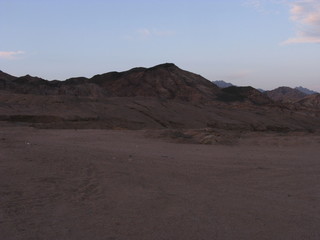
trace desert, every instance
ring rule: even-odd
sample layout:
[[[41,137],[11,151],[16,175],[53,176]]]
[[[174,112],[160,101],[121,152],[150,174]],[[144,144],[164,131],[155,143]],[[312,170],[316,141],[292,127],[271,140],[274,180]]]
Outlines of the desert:
[[[199,1],[193,0],[89,0],[48,1],[34,0],[0,0],[0,240],[320,240],[320,34],[320,0],[238,0],[234,1],[208,0]]]
[[[319,239],[320,212],[319,203],[319,153],[320,135],[304,133],[281,134],[275,133],[253,133],[237,135],[237,142],[230,141],[230,136],[220,134],[220,138],[212,144],[187,143],[184,137],[173,138],[164,130],[143,130],[59,129],[39,129],[23,126],[5,126],[1,127],[0,145],[1,153],[0,195],[1,225],[1,239],[12,239]],[[175,132],[174,136],[184,136]]]
[[[220,88],[199,75],[181,69],[175,65],[166,63],[150,68],[136,68],[123,72],[114,72],[97,75],[92,78],[74,78],[63,81],[49,81],[31,76],[15,77],[1,72],[0,79],[0,233],[1,239],[11,240],[22,239],[138,239],[320,239],[319,179],[320,173],[319,94],[297,94],[295,89],[282,88],[265,93],[251,87],[234,87]]]

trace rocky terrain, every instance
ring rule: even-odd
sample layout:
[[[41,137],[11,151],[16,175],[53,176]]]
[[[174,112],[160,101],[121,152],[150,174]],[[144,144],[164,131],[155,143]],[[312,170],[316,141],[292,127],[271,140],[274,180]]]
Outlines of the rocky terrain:
[[[295,89],[281,88],[263,93],[251,87],[240,87],[232,86],[221,89],[213,83],[199,75],[183,70],[171,63],[166,63],[150,68],[136,68],[123,72],[112,72],[93,76],[89,79],[82,77],[68,79],[64,81],[49,81],[36,77],[29,76],[15,77],[3,72],[0,73],[0,121],[27,125],[43,128],[105,128],[110,129],[119,128],[123,129],[168,128],[199,128],[214,127],[214,128],[262,131],[274,130],[291,131],[316,131],[319,127],[319,95],[307,95]]]
[[[267,96],[275,101],[277,101],[285,103],[292,103],[301,99],[308,95],[307,94],[300,91],[299,90],[288,87],[280,87],[270,91],[266,91],[265,93]]]
[[[222,80],[217,80],[212,82],[215,84],[220,88],[225,88],[229,87],[234,86],[232,83],[226,82]]]
[[[295,96],[292,91],[280,92],[281,97],[276,99],[277,91],[267,94],[251,87],[229,87],[221,89],[213,83],[198,75],[181,69],[173,64],[162,64],[151,68],[136,68],[123,72],[114,72],[98,75],[91,78],[73,78],[63,81],[49,81],[31,76],[15,77],[0,71],[0,239],[11,240],[29,239],[108,240],[130,240],[171,239],[182,240],[207,239],[226,240],[269,239],[282,240],[303,239],[320,240],[320,213],[319,194],[320,94]]]

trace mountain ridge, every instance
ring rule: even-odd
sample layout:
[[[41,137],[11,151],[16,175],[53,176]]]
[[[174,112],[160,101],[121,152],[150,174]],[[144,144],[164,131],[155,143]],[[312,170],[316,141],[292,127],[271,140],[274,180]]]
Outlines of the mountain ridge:
[[[162,99],[177,99],[185,101],[198,102],[202,102],[211,101],[219,99],[223,99],[223,95],[231,95],[223,91],[216,85],[200,75],[181,69],[172,63],[164,63],[148,68],[139,67],[121,72],[111,72],[95,75],[90,78],[80,77],[70,78],[63,81],[50,81],[28,75],[20,77],[10,78],[6,77],[1,79],[2,83],[0,86],[0,90],[21,94],[52,95],[68,95],[88,97],[146,97],[156,97]]]
[[[320,111],[318,97],[311,95],[303,101],[285,102],[271,100],[266,94],[252,87],[239,87],[233,86],[221,89],[213,83],[199,75],[179,68],[175,65],[166,63],[149,68],[135,68],[121,72],[112,72],[95,75],[90,78],[80,77],[70,78],[64,81],[48,81],[41,78],[29,76],[15,77],[2,73],[0,77],[0,121],[16,124],[27,124],[35,127],[48,128],[81,128],[134,129],[165,128],[210,128],[234,131],[276,131],[280,132],[293,131],[315,131],[320,128]]]

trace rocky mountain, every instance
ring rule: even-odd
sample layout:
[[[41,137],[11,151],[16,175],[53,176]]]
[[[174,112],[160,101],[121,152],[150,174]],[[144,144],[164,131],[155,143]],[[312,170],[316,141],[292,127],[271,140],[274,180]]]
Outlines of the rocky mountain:
[[[14,93],[42,95],[66,95],[75,96],[98,97],[134,97],[138,96],[147,97],[156,97],[164,99],[177,99],[191,101],[211,100],[216,98],[216,94],[221,90],[217,86],[199,75],[183,70],[172,64],[166,63],[150,68],[136,68],[123,72],[112,72],[94,76],[90,79],[81,77],[68,79],[65,81],[48,81],[37,77],[25,76],[17,78],[2,77],[2,83],[0,86],[0,90],[10,91]]]
[[[215,84],[220,88],[225,88],[229,87],[234,86],[232,83],[226,82],[222,80],[217,80],[212,82]]]
[[[262,93],[266,91],[266,90],[259,88],[256,89],[261,92],[262,92]]]
[[[310,109],[320,109],[320,94],[311,94],[313,95],[308,95],[302,99],[296,102],[296,104]]]
[[[90,82],[96,84],[107,91],[108,96],[127,97],[143,96],[144,97],[156,97],[164,99],[177,99],[189,101],[208,100],[216,99],[216,94],[221,91],[216,85],[201,76],[181,69],[173,64],[167,63],[150,68],[135,68],[128,71],[119,73],[117,72],[113,72],[100,75],[97,75],[90,79]]]
[[[295,89],[288,87],[280,87],[273,90],[265,92],[266,96],[275,101],[285,103],[292,103],[297,101],[305,97],[307,94],[304,93],[296,89]]]
[[[297,91],[305,97],[299,90],[281,88],[267,95],[251,87],[237,87],[233,86],[221,89],[217,85],[198,75],[181,69],[173,64],[167,63],[148,68],[135,68],[122,72],[111,72],[94,76],[90,78],[78,77],[68,79],[64,81],[49,81],[36,77],[29,76],[17,77],[1,72],[0,77],[0,123],[7,122],[21,124],[28,124],[32,126],[46,128],[105,128],[120,129],[173,128],[211,128],[238,131],[300,131],[320,129],[320,111],[318,107],[318,97],[306,99],[293,107],[285,101],[281,102],[276,102],[268,97],[269,95],[275,99],[289,99],[285,96],[288,92]],[[283,97],[275,98],[277,92]],[[291,99],[298,99],[294,93]]]
[[[220,99],[227,102],[234,101],[248,101],[255,104],[259,105],[270,104],[274,102],[268,97],[262,93],[258,90],[252,87],[240,87],[230,86],[232,87],[223,88],[222,90],[224,94],[220,95]]]
[[[318,92],[311,90],[307,88],[305,88],[301,86],[300,87],[296,87],[295,89],[300,91],[301,92],[302,92],[308,95],[317,94]]]
[[[90,79],[82,77],[71,78],[64,81],[49,81],[28,75],[21,77],[12,77],[3,73],[2,83],[0,89],[9,92],[19,94],[50,95],[60,95],[97,98],[106,97],[153,97],[166,100],[175,99],[190,102],[204,102],[216,100],[229,102],[234,101],[247,101],[255,104],[270,103],[270,100],[260,93],[252,88],[239,88],[234,86],[230,89],[221,89],[213,83],[199,75],[183,70],[171,63],[167,63],[148,68],[134,68],[130,70],[122,72],[111,72],[94,76]]]
[[[0,81],[3,80],[1,81],[8,80],[12,80],[16,78],[17,77],[8,74],[0,70]]]

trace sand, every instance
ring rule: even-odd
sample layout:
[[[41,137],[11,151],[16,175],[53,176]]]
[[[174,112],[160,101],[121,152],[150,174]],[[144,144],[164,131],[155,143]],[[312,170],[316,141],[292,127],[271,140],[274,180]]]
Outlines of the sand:
[[[49,130],[7,126],[0,128],[0,239],[9,240],[24,239],[55,240],[59,239],[90,240],[166,239],[170,240],[203,239],[277,239],[285,240],[320,239],[320,139],[318,135],[304,134],[250,134],[237,137],[238,141],[209,144],[180,143],[163,138],[150,137],[148,131],[80,130]]]

